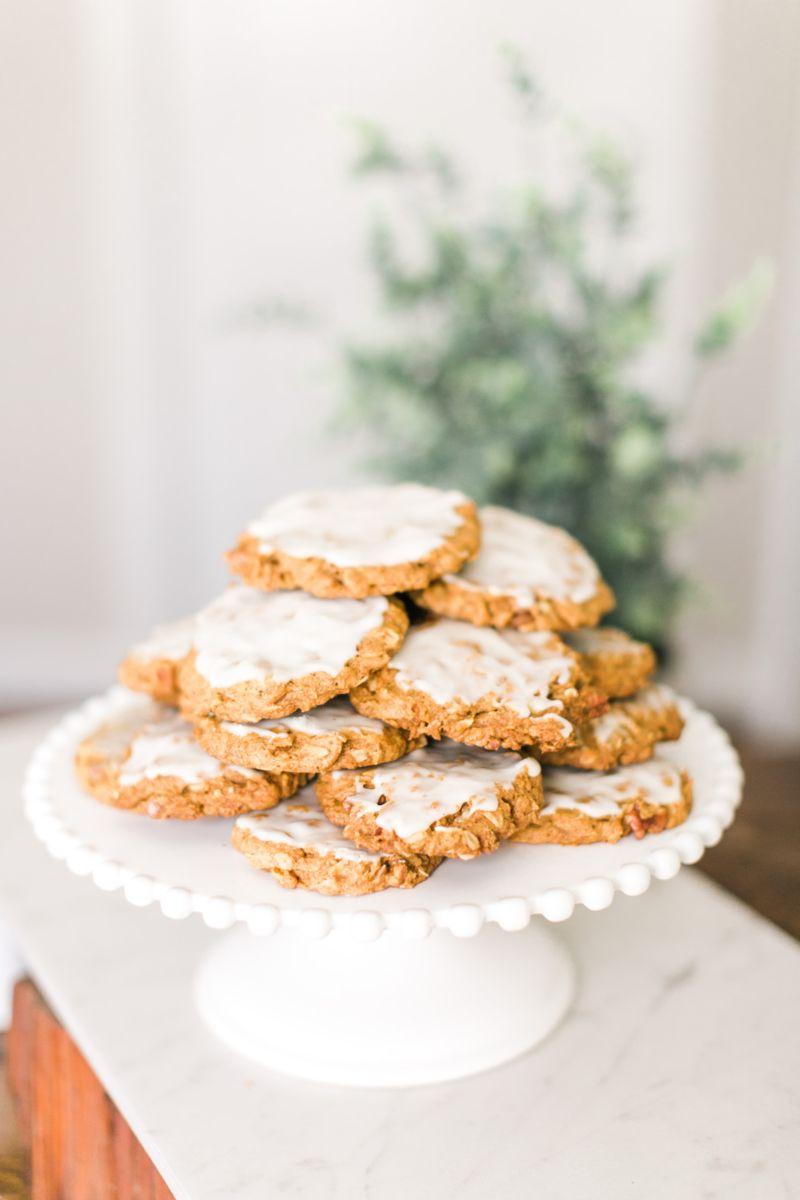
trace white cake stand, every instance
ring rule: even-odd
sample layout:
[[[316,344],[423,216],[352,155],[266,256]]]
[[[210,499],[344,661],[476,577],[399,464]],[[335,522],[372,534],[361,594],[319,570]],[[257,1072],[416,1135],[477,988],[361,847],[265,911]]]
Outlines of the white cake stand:
[[[36,833],[52,855],[105,891],[121,889],[133,906],[158,903],[165,917],[180,919],[197,912],[212,929],[231,930],[206,952],[195,977],[195,999],[208,1026],[228,1046],[263,1065],[306,1079],[350,1085],[403,1086],[463,1077],[506,1061],[538,1044],[568,1012],[575,986],[572,960],[549,924],[567,920],[578,903],[596,911],[610,905],[617,890],[633,897],[646,891],[652,879],[667,880],[717,842],[732,820],[741,795],[742,769],[727,736],[709,715],[683,701],[686,727],[682,738],[662,751],[693,774],[696,796],[691,817],[679,828],[637,841],[629,836],[613,847],[509,846],[471,863],[447,862],[420,887],[359,898],[325,898],[310,892],[284,890],[229,846],[231,821],[159,822],[99,805],[80,790],[71,765],[76,744],[101,724],[148,702],[118,687],[65,717],[38,748],[27,771],[25,807]]]

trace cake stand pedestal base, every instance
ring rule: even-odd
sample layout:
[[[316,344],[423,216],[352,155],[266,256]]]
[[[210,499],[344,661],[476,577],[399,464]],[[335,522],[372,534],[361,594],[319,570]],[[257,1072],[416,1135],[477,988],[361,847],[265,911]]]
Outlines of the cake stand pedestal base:
[[[263,939],[240,927],[222,935],[202,959],[195,981],[196,1000],[203,1018],[215,1035],[236,1052],[280,1072],[313,1081],[355,1086],[411,1086],[461,1078],[504,1063],[535,1046],[551,1032],[567,1012],[575,989],[573,961],[556,933],[536,919],[526,929],[511,934],[489,925],[477,937],[459,938],[440,930],[423,940],[405,940],[388,933],[376,941],[362,943],[335,931],[319,942],[297,937],[285,929]]]

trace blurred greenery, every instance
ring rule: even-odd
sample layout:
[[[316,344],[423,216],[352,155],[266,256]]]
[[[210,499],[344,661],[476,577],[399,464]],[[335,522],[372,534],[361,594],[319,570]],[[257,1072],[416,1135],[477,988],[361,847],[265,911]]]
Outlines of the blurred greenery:
[[[660,333],[659,312],[666,276],[661,267],[623,268],[624,253],[634,228],[636,212],[633,165],[612,141],[588,134],[551,107],[520,55],[507,52],[508,79],[526,138],[554,134],[570,158],[565,184],[554,197],[529,169],[530,180],[477,216],[457,164],[439,147],[405,152],[378,125],[364,121],[356,126],[358,149],[352,172],[359,181],[385,180],[404,206],[393,220],[378,218],[370,231],[369,252],[388,332],[380,338],[345,345],[345,397],[341,414],[343,427],[369,432],[369,468],[379,475],[461,487],[478,501],[503,504],[564,526],[586,544],[619,597],[613,620],[639,636],[663,644],[690,583],[670,561],[670,539],[690,513],[689,497],[712,473],[735,469],[740,456],[729,448],[678,449],[678,435],[691,397],[661,400],[635,383],[631,367]],[[755,321],[771,289],[771,268],[761,261],[720,300],[697,334],[691,351],[700,367],[724,354]]]

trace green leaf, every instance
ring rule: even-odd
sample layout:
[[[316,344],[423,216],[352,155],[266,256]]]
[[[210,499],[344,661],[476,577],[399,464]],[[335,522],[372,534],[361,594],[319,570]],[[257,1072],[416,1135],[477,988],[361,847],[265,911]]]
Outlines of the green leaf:
[[[740,456],[723,446],[681,448],[679,438],[685,406],[637,385],[634,374],[637,357],[659,334],[660,303],[667,276],[660,266],[640,266],[633,246],[626,266],[635,200],[635,172],[629,157],[607,138],[581,132],[577,155],[573,125],[550,106],[520,52],[506,51],[511,90],[531,122],[546,117],[567,152],[557,191],[551,190],[534,171],[522,186],[476,207],[461,205],[459,165],[438,147],[401,152],[379,126],[362,124],[358,178],[383,173],[396,193],[403,220],[388,216],[372,224],[369,246],[384,332],[343,346],[343,420],[368,446],[367,465],[376,476],[460,487],[480,502],[504,504],[569,528],[596,559],[620,601],[613,620],[637,635],[663,643],[692,586],[669,561],[673,533],[690,519],[699,489],[712,474],[735,469]],[[725,296],[697,337],[696,351],[704,359],[721,353],[752,325],[770,292],[772,270],[763,262]],[[614,255],[609,268],[599,251]]]
[[[620,233],[629,227],[634,214],[633,177],[633,166],[631,161],[612,140],[606,137],[596,135],[588,140],[584,152],[584,160],[591,179],[610,202],[612,223],[615,230]]]
[[[524,101],[526,108],[529,112],[534,112],[542,107],[544,96],[520,49],[512,45],[501,46],[501,54],[505,62],[508,80],[511,88],[518,98]]]
[[[746,276],[730,287],[702,326],[695,339],[694,350],[700,359],[714,358],[752,330],[762,313],[772,293],[774,285],[774,268],[767,259],[757,259]]]
[[[390,141],[384,130],[373,122],[355,117],[351,122],[358,141],[358,146],[351,167],[351,172],[355,177],[386,173],[400,174],[408,169],[408,164]]]

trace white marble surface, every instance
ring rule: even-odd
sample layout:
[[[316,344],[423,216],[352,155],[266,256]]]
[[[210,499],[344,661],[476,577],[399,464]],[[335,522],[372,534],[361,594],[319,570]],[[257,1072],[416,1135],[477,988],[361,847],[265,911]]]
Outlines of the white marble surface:
[[[342,1090],[290,1081],[236,1059],[211,1040],[194,1012],[188,988],[194,964],[214,934],[196,920],[169,923],[154,909],[135,911],[118,895],[107,896],[47,858],[18,814],[17,789],[23,758],[47,721],[37,718],[0,726],[3,833],[0,843],[0,911],[14,930],[33,973],[180,1200],[264,1200],[265,1196],[386,1200],[454,1194],[466,1199],[541,1197],[545,1200],[716,1197],[768,1200],[792,1195],[800,1168],[797,1133],[800,1038],[796,1010],[800,978],[800,950],[791,940],[690,871],[636,899],[620,898],[604,913],[579,912],[562,930],[581,968],[578,1001],[570,1018],[537,1052],[496,1071],[457,1083],[402,1092]]]

